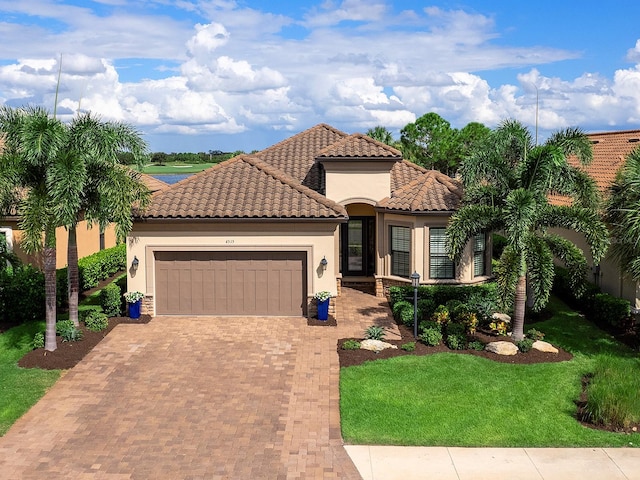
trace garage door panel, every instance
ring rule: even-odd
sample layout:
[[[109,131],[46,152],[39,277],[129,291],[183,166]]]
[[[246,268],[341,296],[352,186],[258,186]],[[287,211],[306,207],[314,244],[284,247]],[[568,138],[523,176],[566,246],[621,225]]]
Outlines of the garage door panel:
[[[306,252],[156,252],[156,308],[158,314],[227,315],[304,315],[306,307]]]

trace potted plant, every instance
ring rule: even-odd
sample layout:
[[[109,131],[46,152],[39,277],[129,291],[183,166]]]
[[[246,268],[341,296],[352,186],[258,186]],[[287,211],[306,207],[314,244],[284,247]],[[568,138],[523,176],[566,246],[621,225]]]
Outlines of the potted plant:
[[[125,301],[127,302],[129,309],[129,317],[133,319],[139,318],[141,314],[141,302],[144,295],[142,292],[136,291],[128,292],[124,294]]]
[[[315,294],[314,298],[317,304],[317,312],[318,320],[327,320],[328,316],[329,302],[331,297],[331,293],[327,291],[322,291]]]

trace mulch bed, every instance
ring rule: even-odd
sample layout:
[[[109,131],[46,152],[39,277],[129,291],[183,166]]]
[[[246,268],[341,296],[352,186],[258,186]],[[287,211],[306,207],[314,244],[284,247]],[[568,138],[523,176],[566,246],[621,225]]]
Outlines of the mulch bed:
[[[117,324],[142,324],[147,323],[151,320],[151,316],[147,315],[143,315],[138,319],[132,319],[128,317],[115,317],[109,318],[109,323],[108,328],[100,332],[93,332],[89,330],[81,323],[80,329],[83,333],[82,340],[75,342],[63,342],[61,338],[57,336],[57,349],[52,352],[47,351],[42,348],[36,349],[29,352],[19,360],[18,365],[23,368],[58,369],[68,369],[73,367],[103,339]]]
[[[313,318],[307,318],[307,325],[310,326],[337,326],[337,322],[335,318],[331,315],[329,315],[327,320],[320,320],[315,317]]]
[[[557,347],[559,351],[558,354],[542,352],[533,349],[526,353],[518,353],[512,356],[504,356],[485,351],[467,350],[452,350],[443,344],[433,347],[428,346],[416,340],[416,349],[412,352],[403,351],[400,346],[406,343],[415,341],[412,330],[402,324],[398,324],[401,335],[401,340],[384,340],[389,343],[398,346],[398,349],[386,349],[378,353],[366,350],[344,350],[340,347],[347,338],[338,340],[337,350],[341,367],[359,365],[368,361],[409,355],[420,356],[446,352],[451,353],[473,355],[489,359],[497,362],[515,364],[527,364],[568,361],[574,358],[572,354]],[[472,340],[479,340],[485,343],[497,341],[511,341],[509,337],[500,337],[478,332]],[[353,340],[362,341],[360,337]]]

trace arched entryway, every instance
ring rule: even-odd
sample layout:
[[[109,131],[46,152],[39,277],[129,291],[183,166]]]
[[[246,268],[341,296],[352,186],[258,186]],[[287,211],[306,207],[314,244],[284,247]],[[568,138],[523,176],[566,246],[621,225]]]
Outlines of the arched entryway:
[[[340,242],[341,274],[345,277],[371,277],[376,273],[375,268],[376,237],[375,212],[373,206],[365,203],[353,203],[345,206],[350,220],[345,224],[341,225]]]

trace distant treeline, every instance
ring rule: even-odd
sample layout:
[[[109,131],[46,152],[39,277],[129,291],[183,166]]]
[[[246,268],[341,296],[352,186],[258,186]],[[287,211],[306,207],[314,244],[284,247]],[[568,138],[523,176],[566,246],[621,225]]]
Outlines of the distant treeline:
[[[207,152],[191,153],[175,153],[156,152],[149,155],[148,162],[159,165],[167,163],[181,163],[188,164],[211,163],[218,163],[245,152],[240,151],[232,152],[223,152],[219,150],[211,150]],[[135,162],[132,154],[128,152],[120,153],[120,162],[126,164],[134,164]]]

